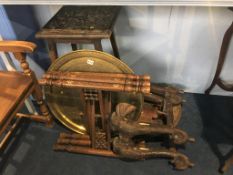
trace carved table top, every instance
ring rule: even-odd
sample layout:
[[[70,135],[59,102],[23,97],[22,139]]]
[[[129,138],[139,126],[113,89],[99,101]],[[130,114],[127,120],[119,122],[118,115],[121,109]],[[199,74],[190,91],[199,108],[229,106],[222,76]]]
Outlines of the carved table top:
[[[115,22],[115,20],[120,9],[120,6],[63,6],[48,22],[42,29],[42,30],[37,33],[36,37],[41,38],[49,39],[50,38],[104,38],[109,38],[112,32],[112,28]]]

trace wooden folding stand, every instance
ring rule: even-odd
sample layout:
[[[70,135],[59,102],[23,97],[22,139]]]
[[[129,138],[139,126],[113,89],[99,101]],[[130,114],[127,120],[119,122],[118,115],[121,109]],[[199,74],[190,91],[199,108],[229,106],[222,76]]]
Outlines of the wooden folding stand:
[[[117,155],[112,152],[111,142],[112,142],[110,126],[110,115],[112,114],[111,93],[112,91],[131,92],[141,92],[148,93],[150,90],[150,76],[139,76],[131,74],[122,74],[112,73],[108,74],[104,73],[80,72],[47,72],[40,81],[40,85],[47,85],[58,86],[66,88],[72,88],[76,87],[78,88],[82,88],[82,98],[84,103],[85,109],[86,124],[88,131],[88,135],[81,135],[73,134],[61,133],[58,139],[56,144],[54,146],[54,150],[64,151],[87,154],[92,154],[106,156],[116,157]],[[97,115],[96,111],[101,112]]]
[[[87,72],[54,72],[50,71],[40,80],[40,84],[48,86],[56,86],[64,88],[82,88],[81,94],[85,110],[84,114],[85,120],[85,125],[88,131],[86,135],[61,133],[54,147],[55,151],[66,151],[75,153],[90,154],[95,155],[136,159],[144,159],[150,157],[165,157],[173,159],[173,163],[177,169],[184,169],[193,166],[188,157],[181,153],[177,152],[175,145],[179,145],[184,144],[189,141],[193,142],[195,140],[189,137],[187,133],[175,127],[179,123],[182,99],[179,95],[180,91],[176,89],[167,87],[161,87],[153,84],[152,88],[150,88],[150,77],[145,75],[141,76],[130,74],[109,73]],[[137,108],[134,103],[130,104],[131,100],[119,102],[112,111],[113,106],[111,97],[113,92],[143,93],[145,97],[145,101],[149,101],[153,104],[144,104],[140,113],[136,114],[141,105]],[[161,135],[168,135],[172,143],[169,148],[163,147],[159,148],[147,147],[146,138],[134,139],[144,135],[156,136]],[[172,106],[178,105],[177,109]]]

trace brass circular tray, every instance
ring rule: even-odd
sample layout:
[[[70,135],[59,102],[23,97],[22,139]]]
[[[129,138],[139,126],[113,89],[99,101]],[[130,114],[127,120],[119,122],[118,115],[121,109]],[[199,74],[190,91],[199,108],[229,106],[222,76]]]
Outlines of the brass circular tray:
[[[71,52],[57,59],[50,67],[48,71],[80,72],[90,72],[113,73],[133,73],[133,71],[124,63],[118,59],[109,54],[93,50],[81,50],[77,51]],[[46,86],[44,89],[46,99],[49,107],[54,116],[63,124],[70,129],[78,133],[83,134],[87,133],[85,124],[84,107],[80,95],[81,90],[77,88],[69,88],[59,87],[51,86],[53,87]],[[138,93],[113,92],[112,95],[113,102],[112,107],[114,111],[117,103],[124,102],[129,103],[137,107],[136,117],[139,117],[142,108],[143,102],[143,98],[142,94]]]

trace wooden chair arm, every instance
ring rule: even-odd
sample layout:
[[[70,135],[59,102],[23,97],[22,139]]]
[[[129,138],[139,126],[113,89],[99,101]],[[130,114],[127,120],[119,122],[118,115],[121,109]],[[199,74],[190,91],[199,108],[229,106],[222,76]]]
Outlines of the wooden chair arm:
[[[36,46],[37,45],[31,42],[21,41],[17,41],[9,40],[11,41],[7,40],[9,41],[0,41],[0,51],[5,52],[12,52],[17,53],[15,52],[26,53],[31,53],[35,50]]]

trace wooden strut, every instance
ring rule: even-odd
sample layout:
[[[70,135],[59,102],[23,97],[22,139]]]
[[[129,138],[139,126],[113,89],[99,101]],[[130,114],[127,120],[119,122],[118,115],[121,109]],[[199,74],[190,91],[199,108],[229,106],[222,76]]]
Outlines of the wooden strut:
[[[106,124],[105,123],[105,128],[104,128],[106,135],[107,148],[110,150],[111,148],[111,136],[110,121],[110,117],[112,109],[111,110],[112,106],[112,104],[111,100],[112,102],[111,92],[104,92],[104,107],[105,113],[104,120]]]
[[[91,144],[92,148],[95,148],[96,139],[95,141],[96,136],[95,119],[95,101],[98,101],[97,94],[98,96],[98,92],[95,91],[97,90],[91,91],[93,90],[88,90],[88,92],[85,88],[83,91],[84,93],[85,103],[86,109],[85,114],[87,117],[88,126],[88,130],[91,140]]]
[[[104,102],[103,92],[102,91],[98,91],[98,96],[99,106],[101,117],[101,122],[103,130],[106,130],[106,126],[105,117],[106,113],[105,109]]]

